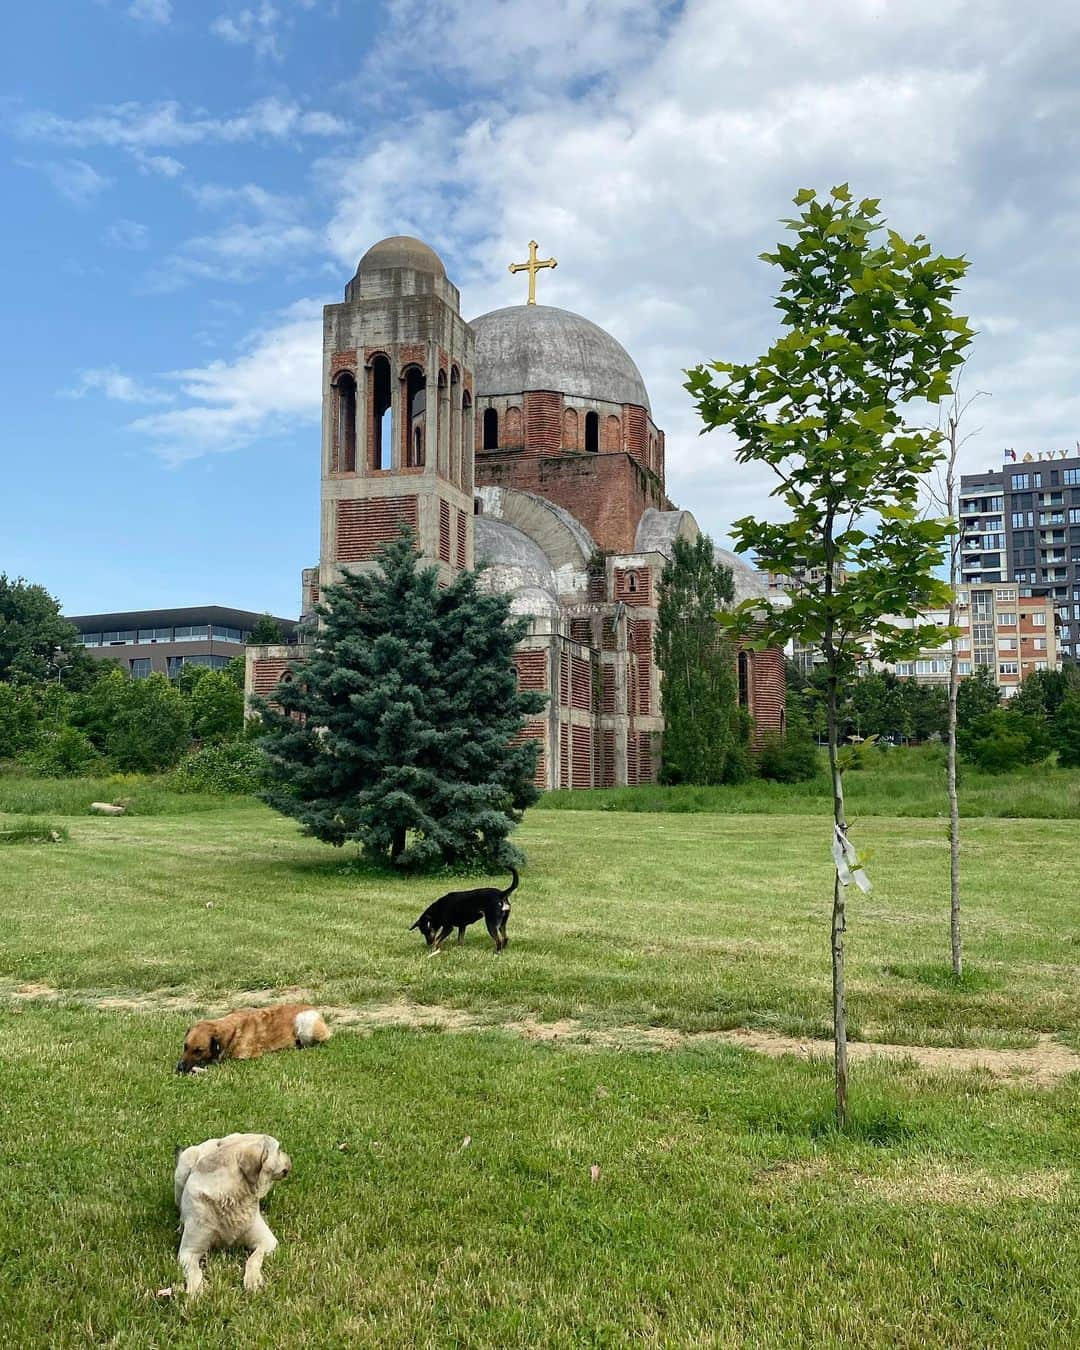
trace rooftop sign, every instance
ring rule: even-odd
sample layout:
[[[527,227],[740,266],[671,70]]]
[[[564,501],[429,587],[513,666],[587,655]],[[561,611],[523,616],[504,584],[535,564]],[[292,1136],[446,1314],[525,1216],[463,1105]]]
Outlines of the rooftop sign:
[[[1025,463],[1068,458],[1073,455],[1080,455],[1080,441],[1077,441],[1075,451],[1066,449],[1026,452],[1020,457],[1015,449],[1007,448],[1003,450],[1003,460],[1011,462],[1021,461]]]

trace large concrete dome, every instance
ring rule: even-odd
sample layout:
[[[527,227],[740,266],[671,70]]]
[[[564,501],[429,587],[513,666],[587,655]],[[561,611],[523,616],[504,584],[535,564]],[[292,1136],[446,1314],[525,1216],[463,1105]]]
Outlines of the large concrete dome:
[[[478,396],[512,395],[534,390],[545,390],[597,401],[641,406],[651,411],[643,378],[628,353],[614,337],[584,317],[558,308],[527,304],[498,309],[470,321],[476,337],[474,365],[475,388]]]
[[[357,274],[386,269],[407,268],[415,271],[432,273],[437,276],[446,278],[445,267],[436,252],[421,240],[408,236],[393,236],[380,241],[367,250],[360,261],[357,270]]]

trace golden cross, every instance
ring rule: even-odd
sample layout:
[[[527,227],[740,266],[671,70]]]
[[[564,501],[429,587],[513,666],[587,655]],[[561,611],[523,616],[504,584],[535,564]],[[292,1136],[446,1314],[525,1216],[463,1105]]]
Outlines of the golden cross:
[[[537,242],[534,240],[529,242],[529,259],[527,263],[510,264],[508,270],[512,273],[527,271],[529,275],[529,285],[528,304],[536,304],[536,274],[538,270],[546,268],[554,269],[557,265],[557,260],[553,258],[542,260],[537,260]]]

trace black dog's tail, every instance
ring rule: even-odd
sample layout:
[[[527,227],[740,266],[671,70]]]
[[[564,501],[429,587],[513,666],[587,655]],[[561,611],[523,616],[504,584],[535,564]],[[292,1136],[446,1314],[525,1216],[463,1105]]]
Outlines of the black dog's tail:
[[[510,869],[512,877],[512,882],[509,888],[502,892],[504,898],[508,898],[518,887],[519,883],[519,877],[516,869],[512,865]]]

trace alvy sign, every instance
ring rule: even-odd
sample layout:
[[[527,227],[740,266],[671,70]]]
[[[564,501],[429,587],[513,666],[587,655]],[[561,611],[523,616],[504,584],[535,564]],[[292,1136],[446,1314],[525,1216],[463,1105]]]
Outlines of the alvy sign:
[[[1020,457],[1015,449],[1007,448],[1003,450],[1003,460],[1014,462],[1020,461],[1025,463],[1065,459],[1071,456],[1080,456],[1080,441],[1077,441],[1075,450],[1068,449],[1027,452]]]

